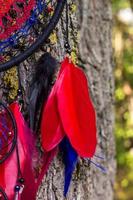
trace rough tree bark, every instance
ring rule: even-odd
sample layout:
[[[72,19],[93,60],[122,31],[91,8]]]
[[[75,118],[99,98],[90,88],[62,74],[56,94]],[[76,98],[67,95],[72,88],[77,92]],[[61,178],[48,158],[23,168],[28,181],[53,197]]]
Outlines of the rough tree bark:
[[[106,175],[101,172],[94,166],[89,164],[81,158],[75,171],[69,192],[67,198],[69,200],[113,200],[113,188],[115,173],[115,163],[114,154],[115,150],[114,146],[113,127],[114,120],[113,109],[113,93],[114,85],[112,63],[111,31],[112,19],[111,4],[111,0],[74,0],[74,3],[77,4],[77,14],[72,16],[71,21],[71,26],[73,26],[73,33],[71,37],[71,45],[76,45],[73,37],[78,28],[80,38],[78,44],[78,48],[80,61],[85,68],[88,79],[91,94],[97,113],[97,129],[98,141],[97,154],[105,157],[104,161],[95,160],[104,165],[107,169]],[[61,155],[58,155],[52,163],[45,178],[44,178],[37,195],[37,200],[63,200],[63,183],[64,175],[63,177],[64,168],[62,161]],[[22,84],[25,89],[25,95],[23,96],[27,97],[27,89],[34,72],[34,63],[42,52],[38,51],[33,56],[23,63],[21,65]],[[52,45],[52,51],[60,61],[64,55],[64,41],[59,22],[57,33],[58,43]],[[47,46],[44,46],[44,50],[46,50]],[[24,100],[28,102],[27,98]]]
[[[93,0],[79,0],[75,3],[77,3],[78,7],[77,20],[73,19],[73,23],[79,22],[78,27],[80,33],[79,50],[80,58],[86,70],[88,77],[89,85],[91,93],[95,106],[97,113],[97,127],[98,141],[97,154],[104,155],[106,160],[102,164],[107,168],[107,172],[108,173],[104,174],[97,169],[91,165],[90,168],[84,160],[80,160],[79,164],[75,172],[69,193],[67,199],[70,200],[102,200],[104,199],[109,200],[113,200],[113,188],[115,172],[115,163],[114,154],[115,150],[114,146],[113,127],[114,120],[113,109],[113,93],[114,85],[112,63],[111,27],[112,23],[111,0],[101,0],[97,1]],[[63,200],[63,168],[62,161],[59,155],[54,161],[51,166],[47,175],[43,182],[38,195],[38,200],[44,199],[45,200]],[[63,55],[63,51],[58,54]],[[76,28],[75,24],[72,25]]]

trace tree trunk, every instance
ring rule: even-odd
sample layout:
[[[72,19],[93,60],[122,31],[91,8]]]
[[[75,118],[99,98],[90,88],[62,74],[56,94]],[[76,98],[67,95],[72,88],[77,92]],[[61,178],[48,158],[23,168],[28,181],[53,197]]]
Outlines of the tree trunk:
[[[75,171],[67,197],[68,200],[113,200],[113,188],[115,173],[115,162],[114,155],[115,149],[113,131],[114,118],[113,109],[113,100],[114,85],[112,63],[111,27],[112,23],[111,3],[110,0],[76,0],[78,1],[73,0],[72,10],[69,14],[70,18],[69,24],[70,28],[70,42],[73,49],[73,56],[75,59],[75,50],[78,52],[81,64],[85,67],[86,75],[87,73],[90,91],[95,107],[97,115],[97,129],[98,145],[96,154],[106,157],[104,161],[94,158],[95,161],[105,166],[107,173],[105,174],[100,171],[93,165],[89,165],[87,161],[81,158]],[[44,177],[37,196],[37,200],[64,200],[63,194],[64,168],[62,161],[61,155],[58,155],[54,160],[51,165],[46,176]],[[24,97],[26,98],[30,81],[34,72],[34,64],[41,53],[41,49],[25,62],[21,64],[20,72],[22,77],[22,84],[25,89]],[[58,25],[57,35],[58,43],[54,43],[49,46],[45,45],[44,50],[50,49],[55,56],[60,60],[62,60],[65,54],[64,49],[64,40],[61,27],[61,22]],[[77,11],[75,14],[74,9],[77,3]],[[80,36],[78,43],[77,47],[77,37]],[[25,102],[29,101],[25,98]]]
[[[111,3],[110,0],[101,0],[97,1],[93,0],[78,0],[77,4],[78,6],[77,19],[72,15],[72,21],[74,28],[79,30],[80,36],[79,46],[78,47],[81,61],[86,70],[87,76],[88,74],[88,79],[90,90],[97,114],[97,129],[98,145],[96,154],[105,156],[104,162],[100,162],[108,169],[106,175],[101,172],[93,165],[89,166],[86,161],[80,159],[77,169],[75,171],[69,192],[67,198],[69,200],[102,200],[104,199],[109,200],[113,200],[113,189],[115,173],[115,161],[114,156],[115,148],[113,132],[114,117],[113,110],[113,106],[114,98],[113,100],[114,85],[112,63],[111,29],[112,21]],[[38,193],[38,200],[44,199],[45,200],[63,200],[63,177],[64,169],[61,158],[59,155],[54,160],[48,172],[46,177],[45,177]],[[63,55],[64,51],[57,54],[59,55]],[[61,38],[59,44],[62,45]],[[98,162],[101,161],[94,159]],[[73,40],[72,36],[70,40]]]

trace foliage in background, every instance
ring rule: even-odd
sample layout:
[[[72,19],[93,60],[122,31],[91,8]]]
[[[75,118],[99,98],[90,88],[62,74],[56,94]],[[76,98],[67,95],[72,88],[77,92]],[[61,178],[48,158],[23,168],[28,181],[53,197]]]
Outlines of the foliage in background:
[[[116,104],[115,108],[116,114],[116,121],[115,132],[116,136],[117,154],[117,160],[118,168],[115,188],[116,192],[115,199],[118,200],[133,200],[133,16],[131,19],[132,23],[130,22],[128,23],[129,14],[133,14],[131,9],[132,1],[124,0],[113,0],[114,27],[113,32],[113,44],[115,56],[115,77],[116,85],[115,94]],[[124,15],[125,9],[127,13],[124,21]],[[121,17],[123,12],[123,18]]]

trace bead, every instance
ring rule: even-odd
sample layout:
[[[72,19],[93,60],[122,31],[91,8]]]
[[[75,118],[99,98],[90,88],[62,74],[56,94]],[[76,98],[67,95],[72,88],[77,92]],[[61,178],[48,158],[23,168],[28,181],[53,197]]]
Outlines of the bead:
[[[65,48],[68,49],[70,48],[70,46],[68,42],[67,41],[64,45]]]
[[[20,178],[19,181],[22,185],[25,181],[24,178]]]
[[[8,135],[11,136],[12,134],[11,130],[9,133],[8,131]]]
[[[71,49],[70,48],[65,51],[69,54],[71,54]]]
[[[64,45],[65,49],[66,49],[66,53],[70,54],[71,53],[71,49],[69,43],[67,41]]]
[[[18,89],[18,95],[22,95],[22,90],[20,89]]]
[[[15,189],[15,192],[18,192],[20,190],[20,186],[18,185],[16,185],[14,189]]]

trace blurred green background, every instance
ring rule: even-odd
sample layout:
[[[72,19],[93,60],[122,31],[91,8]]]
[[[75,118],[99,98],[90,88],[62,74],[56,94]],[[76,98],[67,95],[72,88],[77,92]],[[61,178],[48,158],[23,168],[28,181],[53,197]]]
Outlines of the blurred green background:
[[[115,133],[116,138],[117,164],[117,174],[115,188],[115,200],[133,200],[133,0],[113,0],[113,14],[114,18],[113,38],[113,43],[114,53],[115,63],[114,61],[115,69],[114,73],[115,75],[115,110],[116,114]]]

